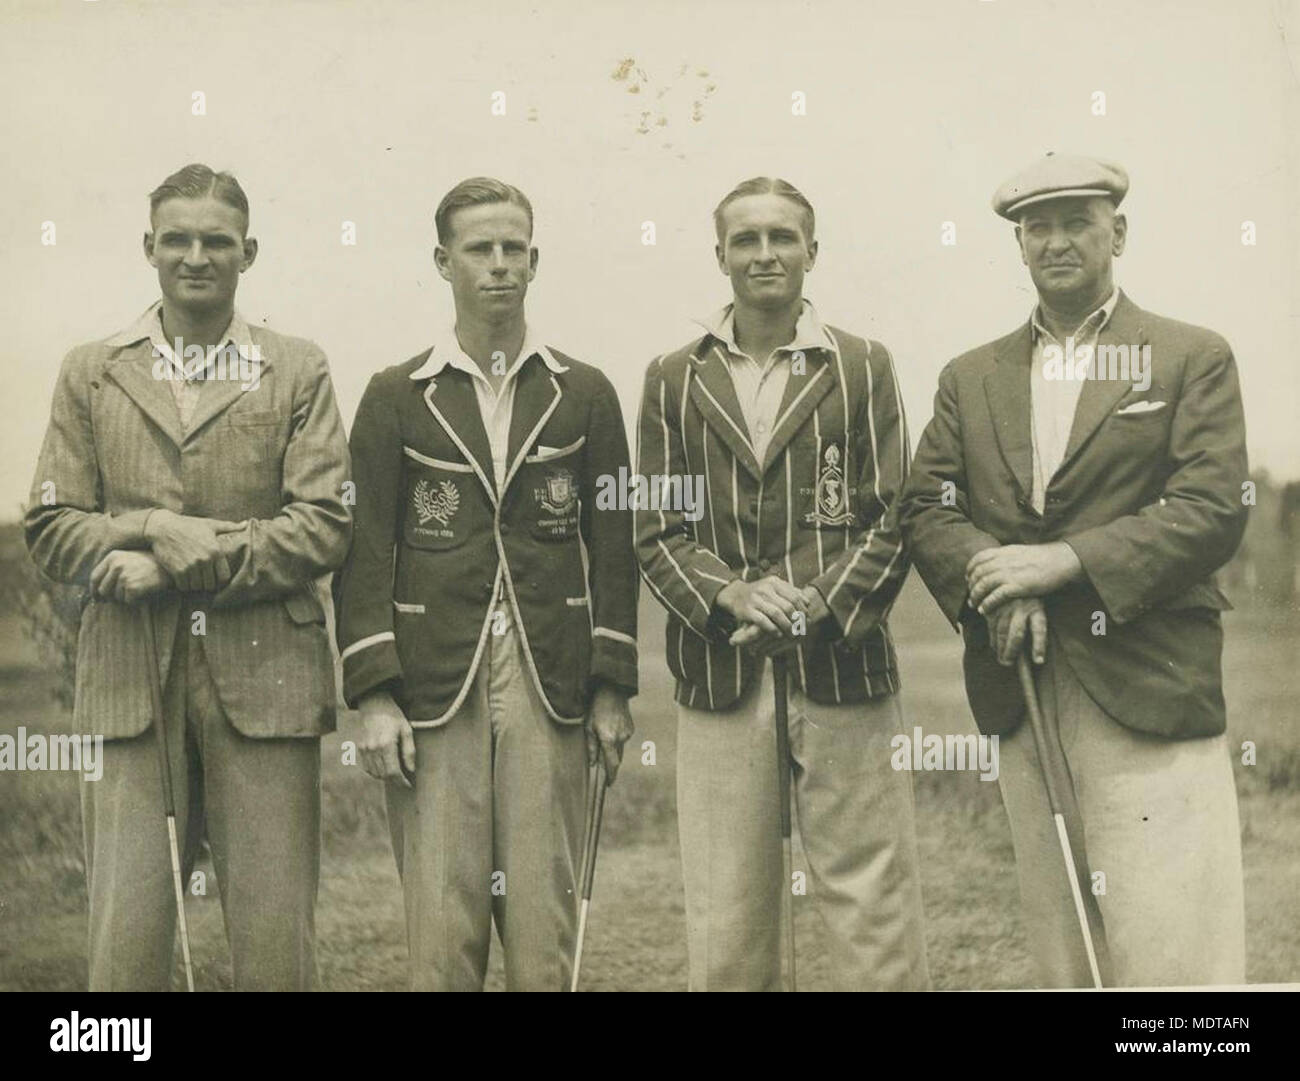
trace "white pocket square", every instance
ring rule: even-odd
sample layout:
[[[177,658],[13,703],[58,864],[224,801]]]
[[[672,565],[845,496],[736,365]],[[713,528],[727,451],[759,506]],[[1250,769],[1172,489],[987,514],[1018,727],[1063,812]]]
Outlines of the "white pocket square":
[[[1166,407],[1166,401],[1138,400],[1117,411],[1115,415],[1119,416],[1151,413]]]

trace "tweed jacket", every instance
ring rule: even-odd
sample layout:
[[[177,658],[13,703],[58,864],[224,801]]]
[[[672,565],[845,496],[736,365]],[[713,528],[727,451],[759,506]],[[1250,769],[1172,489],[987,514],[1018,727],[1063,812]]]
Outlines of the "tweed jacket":
[[[1222,632],[1219,611],[1231,607],[1214,582],[1214,571],[1232,557],[1247,522],[1242,486],[1249,478],[1236,365],[1227,342],[1213,332],[1142,311],[1123,293],[1097,343],[1099,357],[1107,347],[1150,348],[1150,386],[1140,390],[1131,379],[1088,379],[1081,390],[1063,462],[1047,484],[1042,515],[1031,505],[1031,330],[1029,325],[953,360],[941,373],[933,418],[921,438],[902,507],[902,530],[919,571],[948,619],[964,631],[967,694],[977,723],[985,733],[1009,732],[1021,722],[1024,710],[1015,672],[995,662],[984,619],[969,609],[964,571],[971,555],[989,546],[1066,541],[1081,561],[1086,579],[1045,598],[1049,628],[1073,671],[1095,701],[1117,722],[1139,731],[1178,739],[1218,734],[1226,727],[1221,678]]]
[[[638,471],[652,490],[663,487],[662,477],[698,477],[703,486],[703,513],[692,522],[680,507],[636,507],[637,552],[643,577],[667,611],[667,661],[676,682],[676,701],[700,709],[721,710],[733,705],[760,672],[760,658],[727,643],[733,621],[714,606],[718,594],[729,582],[778,575],[800,588],[811,584],[820,591],[832,613],[795,651],[790,674],[815,702],[852,703],[895,692],[899,685],[896,657],[885,619],[909,568],[896,523],[896,501],[908,471],[910,447],[892,358],[883,345],[816,322],[820,345],[802,351],[802,365],[794,363],[762,461],[757,458],[719,340],[710,333],[652,362],[646,373],[638,431]]]
[[[148,319],[156,319],[155,306],[130,328],[106,340],[76,347],[66,356],[56,382],[50,419],[24,520],[27,545],[38,568],[57,581],[86,585],[97,561],[114,549],[148,547],[142,532],[149,510],[162,507],[186,515],[243,522],[244,529],[219,537],[233,577],[216,593],[166,593],[156,605],[157,646],[165,682],[177,620],[184,619],[204,631],[201,640],[223,708],[236,730],[255,737],[316,736],[333,729],[335,717],[333,666],[324,610],[313,581],[339,567],[346,553],[352,525],[344,487],[349,478],[349,455],[325,357],[314,343],[245,324],[236,314],[231,337],[256,345],[262,361],[256,386],[245,387],[235,378],[205,381],[186,431],[167,383],[156,378]],[[142,607],[92,599],[83,611],[78,640],[74,723],[78,732],[111,738],[135,736],[150,726],[151,712]]]
[[[507,468],[500,495],[495,485],[490,445],[469,373],[438,365],[432,349],[373,376],[363,396],[350,437],[357,485],[355,543],[335,586],[346,701],[354,706],[371,690],[386,686],[415,727],[449,723],[470,691],[499,603],[510,606],[529,672],[551,718],[568,724],[584,720],[597,679],[634,694],[637,688],[636,614],[637,582],[629,510],[597,503],[602,478],[628,468],[629,454],[616,393],[602,371],[542,346],[519,368],[507,444]]]

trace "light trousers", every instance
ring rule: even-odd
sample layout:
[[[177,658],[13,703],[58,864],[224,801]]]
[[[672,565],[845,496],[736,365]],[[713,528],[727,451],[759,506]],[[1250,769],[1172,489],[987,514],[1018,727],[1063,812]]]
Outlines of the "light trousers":
[[[838,989],[923,989],[929,986],[910,773],[892,769],[890,739],[904,730],[898,695],[852,705],[824,705],[812,701],[792,683],[788,695],[793,808],[809,871],[806,897],[793,896],[796,906],[811,902],[818,912],[826,935],[833,982]],[[783,875],[773,684],[770,664],[733,709],[711,712],[678,705],[677,798],[686,905],[690,988],[694,990],[780,990],[781,893],[792,888]]]
[[[1127,729],[1110,718],[1089,696],[1053,641],[1036,679],[1048,735],[1058,732],[1068,774],[1058,786],[1071,803],[1067,817],[1077,832],[1080,820],[1089,870],[1105,891],[1098,893],[1086,879],[1081,884],[1089,909],[1100,914],[1110,966],[1101,976],[1115,986],[1240,984],[1244,982],[1244,895],[1237,801],[1226,736],[1175,741]],[[1092,986],[1085,950],[1028,721],[1000,742],[1000,784],[1013,835],[1023,910],[1030,946],[1044,987]]]
[[[486,976],[493,918],[504,948],[507,989],[568,991],[577,920],[578,873],[583,837],[587,767],[584,725],[555,723],[547,714],[534,685],[512,621],[507,614],[502,635],[489,634],[469,696],[444,725],[415,729],[416,771],[412,790],[392,781],[386,787],[389,825],[404,896],[413,990],[481,990]]]

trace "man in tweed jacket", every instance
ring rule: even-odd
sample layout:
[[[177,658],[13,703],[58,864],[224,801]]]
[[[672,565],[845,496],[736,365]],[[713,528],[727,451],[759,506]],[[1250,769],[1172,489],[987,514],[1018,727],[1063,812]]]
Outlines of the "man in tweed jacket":
[[[184,838],[186,876],[206,825],[228,927],[236,989],[302,989],[314,983],[314,909],[319,867],[319,736],[334,727],[334,679],[325,616],[313,582],[341,564],[350,540],[350,512],[343,499],[350,463],[325,357],[314,344],[248,325],[233,308],[238,276],[252,264],[258,245],[247,234],[248,202],[234,177],[192,164],[167,179],[151,196],[151,227],[144,244],[164,294],[133,326],[106,340],[77,347],[63,361],[24,525],[33,560],[49,577],[90,589],[79,633],[74,722],[77,733],[104,736],[103,777],[81,787],[90,914],[90,989],[167,990],[172,971],[175,912],[151,708],[143,605],[153,605],[179,834]]]
[[[756,178],[737,187],[716,210],[719,267],[731,278],[735,302],[705,322],[705,335],[652,363],[647,371],[639,427],[638,470],[652,496],[634,511],[642,575],[668,612],[667,657],[678,699],[678,810],[686,895],[691,986],[695,989],[773,989],[780,984],[778,937],[782,874],[772,680],[766,657],[782,651],[789,656],[791,753],[799,828],[811,875],[809,891],[825,920],[836,983],[850,988],[920,988],[927,984],[910,778],[890,768],[890,740],[902,730],[896,661],[885,618],[908,570],[892,508],[907,473],[909,449],[895,371],[885,347],[822,324],[801,291],[817,252],[812,207],[785,181]],[[675,491],[703,493],[698,507],[665,496]]]

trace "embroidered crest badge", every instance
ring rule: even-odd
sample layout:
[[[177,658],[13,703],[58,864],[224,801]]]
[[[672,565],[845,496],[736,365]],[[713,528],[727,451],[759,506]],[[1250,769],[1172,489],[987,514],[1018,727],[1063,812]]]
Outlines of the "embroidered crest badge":
[[[838,442],[831,442],[825,447],[819,467],[814,490],[813,509],[804,516],[804,523],[811,525],[842,526],[852,523],[854,516],[849,507],[850,491],[845,480],[845,470],[841,464],[844,454]]]
[[[460,502],[460,494],[454,482],[447,480],[440,481],[436,492],[428,480],[422,479],[415,485],[413,493],[413,502],[420,526],[432,519],[438,521],[443,527],[447,527],[459,508]]]
[[[538,491],[538,500],[541,506],[554,516],[563,517],[571,513],[577,501],[577,496],[573,473],[567,469],[561,468],[547,474],[544,489]]]

